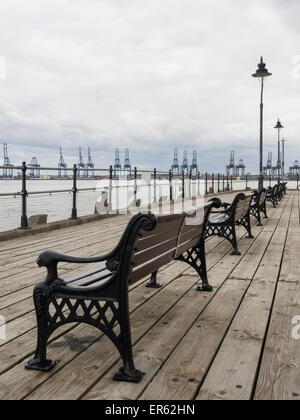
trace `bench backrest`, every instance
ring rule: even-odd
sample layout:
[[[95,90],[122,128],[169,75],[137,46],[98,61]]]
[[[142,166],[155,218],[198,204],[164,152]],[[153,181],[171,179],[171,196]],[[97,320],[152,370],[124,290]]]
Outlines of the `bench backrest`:
[[[265,190],[264,188],[262,191],[261,189],[259,200],[259,204],[260,206],[264,204],[266,200],[267,192],[266,188]]]
[[[235,201],[233,205],[233,212],[235,208],[235,220],[237,221],[243,219],[249,212],[253,197],[252,195],[239,194],[235,199]]]
[[[274,186],[273,193],[275,196],[278,194],[279,188],[279,184],[277,184]]]
[[[254,194],[255,205],[260,207],[265,203],[267,196],[267,190],[264,188],[263,187],[260,191],[256,191],[252,194]]]
[[[153,230],[147,231],[141,228],[136,238],[131,259],[131,270],[128,281],[132,284],[144,278],[181,255],[186,251],[196,246],[203,237],[208,217],[212,204],[211,204],[191,214],[186,213],[163,216],[156,216],[157,223]]]

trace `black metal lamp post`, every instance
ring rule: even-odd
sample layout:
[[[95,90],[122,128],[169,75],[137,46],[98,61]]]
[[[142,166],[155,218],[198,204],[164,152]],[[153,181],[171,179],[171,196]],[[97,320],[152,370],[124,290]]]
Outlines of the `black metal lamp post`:
[[[260,151],[259,172],[260,170],[259,179],[259,189],[263,188],[264,181],[263,172],[263,107],[264,109],[263,100],[264,86],[265,78],[273,75],[266,69],[266,65],[263,61],[263,57],[261,57],[261,61],[258,65],[258,69],[255,74],[251,75],[255,78],[261,79],[261,93],[260,114]]]
[[[278,165],[278,184],[280,183],[281,173],[281,162],[280,151],[281,145],[280,134],[282,129],[284,128],[282,124],[278,118],[278,120],[277,124],[274,128],[278,130]]]
[[[285,179],[285,146],[286,140],[284,139],[282,139],[282,179],[283,183]]]

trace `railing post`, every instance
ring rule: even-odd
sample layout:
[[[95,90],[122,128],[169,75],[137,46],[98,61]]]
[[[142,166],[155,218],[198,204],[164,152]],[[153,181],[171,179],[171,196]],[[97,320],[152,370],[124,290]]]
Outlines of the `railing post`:
[[[198,189],[197,194],[199,197],[201,193],[200,188],[200,181],[201,175],[200,177],[200,172],[198,172]]]
[[[192,197],[192,170],[190,170],[189,177],[189,198],[191,201]]]
[[[205,178],[205,195],[209,194],[208,193],[208,174],[206,171]]]
[[[220,175],[218,172],[218,193],[220,193]]]
[[[170,202],[174,201],[173,200],[173,195],[172,180],[172,172],[173,171],[169,170],[169,180],[170,196]]]
[[[28,195],[26,183],[26,177],[27,167],[26,162],[23,162],[22,165],[22,189],[21,193],[22,199],[22,208],[21,225],[21,229],[28,229],[27,207],[27,197]]]
[[[76,219],[78,218],[77,209],[77,191],[78,193],[77,187],[77,183],[78,169],[76,163],[73,167],[73,187],[72,191],[73,195],[73,203],[72,210],[71,219]]]
[[[246,173],[246,191],[248,191],[248,176]]]
[[[214,187],[215,179],[215,175],[213,172],[212,177],[212,192],[214,195]]]
[[[134,170],[134,201],[136,204],[137,200],[137,167],[135,167]]]
[[[157,186],[157,170],[158,169],[154,168],[154,196],[153,201],[154,199],[154,204],[158,203],[157,202],[157,188],[156,190]]]
[[[231,191],[233,191],[233,177],[231,174]]]
[[[297,190],[299,190],[299,174],[297,171]]]
[[[182,198],[184,201],[185,197],[185,174],[183,170],[182,172]]]
[[[223,194],[225,191],[225,176],[223,173]]]
[[[112,212],[112,199],[113,181],[113,166],[110,166],[109,171],[109,183],[108,202],[108,206],[109,212]]]

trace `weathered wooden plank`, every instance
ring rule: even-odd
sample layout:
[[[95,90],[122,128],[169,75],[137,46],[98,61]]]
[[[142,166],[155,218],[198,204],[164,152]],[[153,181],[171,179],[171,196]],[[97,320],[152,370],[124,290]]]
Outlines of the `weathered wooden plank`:
[[[134,350],[134,354],[137,362],[147,373],[142,382],[135,386],[128,384],[120,383],[116,384],[111,381],[111,369],[83,399],[90,400],[111,399],[120,400],[139,399],[151,400],[170,400],[191,399],[194,394],[190,388],[196,387],[200,376],[208,365],[214,353],[214,349],[221,340],[232,317],[247,287],[247,282],[241,281],[240,283],[236,282],[223,285],[213,300],[211,295],[208,305],[201,316],[197,319],[196,318],[208,302],[204,300],[204,296],[197,302],[194,295],[190,294],[177,305],[138,343]],[[214,279],[214,283],[221,285],[226,278],[220,276]],[[170,355],[165,365],[163,364]],[[190,330],[192,321],[193,325]]]
[[[292,323],[299,321],[300,311],[300,275],[299,252],[300,246],[299,199],[298,192],[292,212],[290,225],[282,262],[282,267],[271,319],[270,326],[267,338],[256,388],[255,399],[260,400],[300,400],[300,360],[299,356],[300,352],[300,339],[296,339],[296,335],[299,330],[296,330],[297,325]],[[293,338],[293,331],[295,335]]]
[[[249,400],[252,394],[261,353],[267,328],[277,282],[279,274],[279,267],[273,267],[273,272],[268,271],[269,277],[264,277],[263,281],[260,274],[251,284],[244,300],[220,349],[198,395],[197,399],[202,400]],[[270,247],[274,243],[276,244],[281,243],[281,249],[276,248],[277,258],[281,259],[282,255],[291,213],[292,202],[290,200],[285,211],[278,225],[278,232],[275,231],[274,235],[263,259],[265,265],[275,250]]]
[[[274,233],[274,230],[278,227],[279,221],[285,210],[288,200],[285,205],[278,208],[272,215],[269,220],[269,221],[263,229],[263,233],[253,244],[253,245],[244,257],[241,262],[231,275],[231,278],[243,279],[250,280],[252,279],[264,255],[266,249]],[[270,224],[273,228],[273,230],[270,229]]]
[[[300,344],[299,329],[296,330],[296,324],[292,323],[293,319],[298,322],[300,318],[300,282],[291,282],[293,283],[280,282],[278,286],[277,293],[268,335],[259,374],[255,395],[256,400],[300,400]],[[295,327],[295,336],[293,339],[293,330]]]

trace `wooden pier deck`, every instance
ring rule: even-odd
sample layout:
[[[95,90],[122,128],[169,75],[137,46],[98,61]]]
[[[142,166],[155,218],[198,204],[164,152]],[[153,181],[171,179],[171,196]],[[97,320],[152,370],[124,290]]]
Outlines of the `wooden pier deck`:
[[[48,355],[59,363],[50,373],[26,371],[23,366],[35,350],[36,336],[36,324],[32,298],[33,286],[44,277],[44,271],[37,267],[35,260],[39,253],[48,248],[78,256],[100,255],[114,247],[129,218],[122,216],[53,232],[0,243],[0,315],[6,318],[7,325],[6,340],[0,340],[0,399],[21,399],[40,400],[47,399],[186,400],[300,400],[300,340],[292,339],[293,318],[300,315],[300,220],[298,192],[289,192],[276,210],[268,206],[269,219],[264,221],[263,229],[253,224],[254,239],[247,239],[242,227],[238,231],[241,256],[231,256],[230,244],[218,238],[207,240],[207,258],[210,282],[214,287],[214,293],[201,293],[194,291],[198,279],[185,263],[173,262],[159,273],[163,288],[156,290],[144,288],[146,279],[133,287],[130,292],[130,305],[135,364],[147,373],[140,384],[116,383],[111,378],[120,365],[119,355],[109,340],[95,329],[85,325],[70,325],[57,331],[51,339]],[[83,269],[73,264],[62,264],[60,274],[69,276]]]

